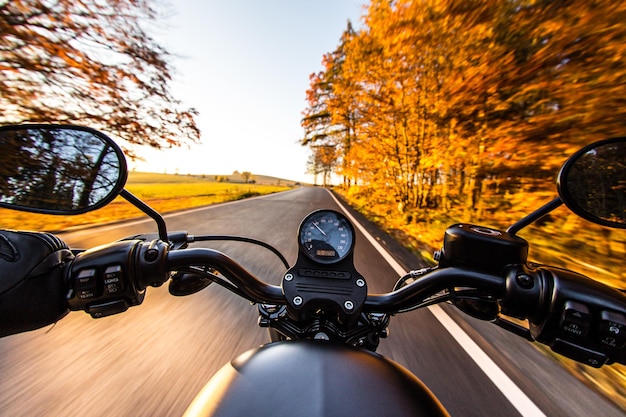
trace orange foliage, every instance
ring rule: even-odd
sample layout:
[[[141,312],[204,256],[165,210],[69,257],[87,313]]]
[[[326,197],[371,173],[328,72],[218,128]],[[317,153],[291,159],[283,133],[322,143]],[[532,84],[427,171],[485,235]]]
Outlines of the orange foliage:
[[[568,154],[581,145],[611,135],[621,134],[626,128],[625,108],[621,102],[626,89],[626,69],[621,59],[626,41],[626,6],[615,2],[550,2],[468,1],[460,3],[452,0],[410,1],[372,0],[359,32],[349,25],[335,51],[324,56],[324,71],[312,75],[302,124],[305,129],[304,145],[334,147],[337,160],[335,165],[345,184],[357,184],[376,195],[390,196],[405,209],[448,209],[456,206],[476,211],[482,203],[497,209],[506,195],[522,191],[524,182],[539,184],[545,189]]]

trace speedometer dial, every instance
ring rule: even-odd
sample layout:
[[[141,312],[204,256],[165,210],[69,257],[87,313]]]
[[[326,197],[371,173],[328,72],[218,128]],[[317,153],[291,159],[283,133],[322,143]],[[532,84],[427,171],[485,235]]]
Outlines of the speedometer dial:
[[[330,264],[338,262],[346,258],[353,248],[354,244],[354,229],[346,217],[339,213],[331,210],[321,210],[312,213],[304,219],[300,226],[299,235],[299,241],[301,249],[312,261],[323,264]]]

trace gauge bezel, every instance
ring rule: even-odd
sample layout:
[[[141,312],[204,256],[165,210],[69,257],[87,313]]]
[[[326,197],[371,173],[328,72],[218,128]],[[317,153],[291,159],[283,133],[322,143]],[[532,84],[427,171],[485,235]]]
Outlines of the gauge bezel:
[[[330,265],[339,263],[346,259],[353,253],[355,245],[355,231],[353,226],[346,216],[338,211],[326,209],[313,211],[303,219],[298,230],[298,242],[300,251],[310,260],[321,265]],[[336,247],[335,250],[339,256],[337,258],[329,259],[320,258],[306,249],[304,236],[305,228],[316,218],[322,218],[329,215],[334,216],[337,220],[345,225],[350,236],[349,248],[342,254],[340,254]]]

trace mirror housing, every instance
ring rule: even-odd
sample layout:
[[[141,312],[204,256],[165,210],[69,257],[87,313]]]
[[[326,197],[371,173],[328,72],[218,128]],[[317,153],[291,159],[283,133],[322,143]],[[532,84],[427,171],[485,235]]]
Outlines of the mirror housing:
[[[588,220],[605,226],[617,228],[626,228],[626,159],[626,137],[617,137],[593,143],[576,152],[565,162],[558,176],[557,187],[560,198],[571,211]]]
[[[91,128],[72,125],[39,124],[0,126],[0,207],[45,214],[73,215],[88,212],[102,207],[109,203],[122,191],[127,178],[127,166],[123,152],[109,137]]]

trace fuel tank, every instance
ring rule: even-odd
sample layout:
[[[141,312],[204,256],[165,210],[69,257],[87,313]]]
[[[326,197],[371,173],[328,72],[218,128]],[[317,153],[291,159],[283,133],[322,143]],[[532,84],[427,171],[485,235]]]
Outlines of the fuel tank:
[[[185,413],[185,417],[210,416],[254,416],[259,417],[298,416],[302,417],[353,416],[365,417],[370,416],[449,416],[444,408],[424,384],[404,367],[378,354],[330,342],[302,340],[271,343],[244,353],[219,370],[197,396]]]

